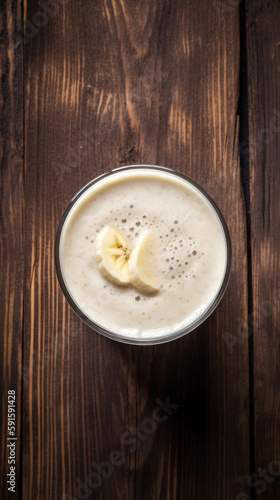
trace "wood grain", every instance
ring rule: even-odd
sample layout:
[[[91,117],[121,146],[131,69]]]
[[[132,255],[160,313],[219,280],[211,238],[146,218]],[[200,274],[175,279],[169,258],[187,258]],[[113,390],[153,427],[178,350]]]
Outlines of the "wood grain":
[[[247,29],[249,92],[250,167],[251,183],[252,258],[253,284],[253,316],[251,320],[254,332],[254,367],[255,463],[256,480],[262,481],[255,488],[256,492],[262,490],[262,499],[278,498],[280,491],[279,475],[280,455],[280,433],[279,389],[280,377],[279,352],[280,348],[279,327],[280,300],[279,285],[280,268],[279,261],[279,216],[280,210],[279,187],[280,176],[279,171],[279,162],[280,148],[279,144],[280,124],[280,30],[279,26],[280,8],[279,3],[259,0],[247,4]],[[279,462],[275,466],[275,474],[271,473],[273,460]],[[269,479],[262,478],[263,469],[267,472]]]
[[[21,469],[20,465],[21,451],[21,371],[22,357],[23,279],[23,210],[24,206],[23,187],[23,106],[22,71],[22,47],[17,42],[17,36],[21,31],[21,9],[20,2],[10,0],[5,3],[1,3],[0,8],[1,21],[0,36],[1,49],[0,54],[0,120],[1,126],[0,159],[1,176],[0,181],[1,194],[0,205],[0,258],[1,268],[0,285],[1,289],[0,308],[0,330],[1,340],[0,359],[1,375],[0,379],[1,399],[0,423],[1,435],[1,460],[0,483],[1,498],[21,498],[19,489]],[[16,493],[11,493],[8,497],[7,475],[10,471],[8,460],[9,453],[7,448],[8,426],[8,390],[14,390],[16,394]]]
[[[247,256],[246,221],[238,155],[239,119],[239,8],[228,8],[225,16],[220,16],[213,2],[173,0],[134,1],[116,0],[39,2],[26,0],[23,7],[25,40],[21,32],[21,3],[9,0],[1,7],[1,123],[3,128],[1,147],[1,253],[2,275],[1,320],[3,324],[3,350],[0,355],[3,377],[1,419],[1,436],[6,436],[6,390],[12,386],[17,390],[18,419],[16,432],[23,437],[22,455],[18,439],[17,460],[17,497],[26,500],[72,499],[84,498],[132,500],[179,499],[229,500],[249,493],[248,478],[250,474]],[[184,172],[205,187],[219,205],[229,225],[233,248],[232,276],[226,295],[216,311],[201,327],[184,338],[170,344],[152,347],[140,347],[121,345],[101,337],[81,323],[68,306],[57,283],[54,265],[54,243],[56,228],[64,209],[75,192],[95,176],[117,166],[137,163],[161,164]],[[278,265],[276,240],[277,228],[273,214],[278,207],[276,193],[271,187],[279,179],[276,167],[277,147],[271,143],[252,164],[252,217],[254,289],[254,305],[270,299],[268,281],[277,279],[272,270]],[[278,302],[271,314],[259,313],[255,320],[256,465],[266,467],[279,451],[278,429],[279,417],[276,383],[279,379],[277,325]],[[280,105],[277,79],[271,61],[278,61],[276,7],[256,0],[248,8],[248,58],[254,79],[251,83],[250,131],[253,135],[270,119],[272,111],[268,104],[261,106],[262,96],[269,88],[272,104]],[[7,450],[2,442],[1,454],[3,498],[8,498],[4,479],[7,472]],[[253,52],[258,36],[269,43],[271,59],[267,61],[261,41],[257,43],[259,60]],[[276,481],[267,486],[264,496],[275,500]],[[159,406],[162,420],[151,432],[152,419]],[[108,471],[108,461],[113,451],[120,462]],[[162,404],[169,401],[178,406],[168,413]],[[257,85],[260,71],[271,76]],[[269,279],[259,270],[259,256]],[[22,141],[24,131],[24,170],[22,160]],[[266,172],[270,173],[273,184],[269,184]]]
[[[77,485],[97,470],[93,464],[108,461],[112,450],[120,450],[124,460],[100,486],[83,492],[90,498],[145,499],[231,499],[241,491],[249,474],[248,361],[247,341],[237,344],[231,353],[224,335],[235,335],[240,319],[246,321],[247,308],[245,219],[238,160],[239,22],[238,9],[233,11],[224,24],[208,2],[158,1],[125,2],[121,0],[86,1],[65,3],[28,43],[25,62],[26,236],[25,338],[24,349],[27,371],[24,405],[23,499],[78,498]],[[53,252],[56,227],[63,210],[74,193],[97,174],[117,166],[136,162],[166,165],[186,173],[206,187],[220,205],[229,225],[233,243],[233,268],[230,286],[222,303],[210,319],[194,333],[169,345],[142,348],[120,345],[100,337],[80,323],[64,300],[55,277]],[[154,412],[157,398],[164,401],[167,396],[180,407],[144,441],[138,438],[139,446],[137,450],[125,442]],[[38,9],[37,2],[29,1],[27,5],[27,19],[32,20]]]

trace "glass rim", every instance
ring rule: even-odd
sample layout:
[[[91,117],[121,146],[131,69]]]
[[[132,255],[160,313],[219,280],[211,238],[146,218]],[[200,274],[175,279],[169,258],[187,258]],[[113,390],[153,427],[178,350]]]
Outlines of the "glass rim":
[[[153,345],[165,343],[175,340],[189,333],[194,330],[199,326],[209,317],[219,304],[226,290],[230,277],[232,254],[230,235],[226,222],[218,206],[208,193],[196,182],[184,174],[171,168],[147,164],[136,164],[114,168],[96,177],[84,186],[72,197],[61,218],[57,229],[55,241],[55,266],[59,284],[62,291],[69,304],[78,317],[94,331],[112,340],[127,344],[138,345]],[[91,187],[98,182],[119,172],[134,170],[145,169],[168,173],[176,176],[193,185],[208,200],[218,217],[223,229],[226,242],[227,252],[227,257],[226,267],[223,279],[216,296],[204,312],[188,325],[174,332],[165,335],[145,338],[141,337],[137,338],[119,334],[109,330],[96,323],[85,314],[72,297],[68,289],[63,276],[60,261],[60,243],[62,231],[69,212],[82,195]]]

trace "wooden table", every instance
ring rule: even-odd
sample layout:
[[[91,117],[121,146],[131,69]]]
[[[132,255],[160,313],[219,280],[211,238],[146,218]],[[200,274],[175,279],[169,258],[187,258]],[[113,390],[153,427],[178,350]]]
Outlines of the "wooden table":
[[[62,499],[149,500],[169,499],[196,500],[278,500],[280,493],[280,361],[279,313],[280,309],[279,257],[280,57],[280,3],[276,0],[202,0],[56,0],[34,1],[9,0],[1,2],[1,227],[1,341],[0,364],[2,372],[1,439],[1,499],[48,500]],[[233,248],[232,276],[225,296],[215,313],[196,331],[172,343],[151,347],[122,345],[102,337],[85,326],[69,308],[58,285],[54,264],[54,242],[57,225],[69,200],[87,181],[112,168],[139,162],[171,167],[189,175],[206,189],[221,208],[230,229]],[[8,455],[8,390],[16,391],[16,494],[7,491]],[[153,425],[155,414],[162,419]],[[23,17],[26,35],[22,37]]]

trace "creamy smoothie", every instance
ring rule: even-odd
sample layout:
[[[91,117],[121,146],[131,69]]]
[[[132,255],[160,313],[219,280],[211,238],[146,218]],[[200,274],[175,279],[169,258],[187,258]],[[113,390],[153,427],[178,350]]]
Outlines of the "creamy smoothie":
[[[114,334],[126,337],[147,339],[166,336],[189,326],[209,308],[219,293],[225,276],[227,264],[227,244],[223,227],[214,208],[204,195],[189,182],[171,173],[144,168],[117,172],[100,180],[88,188],[73,205],[65,221],[60,238],[59,257],[63,280],[74,302],[85,315],[96,324]]]

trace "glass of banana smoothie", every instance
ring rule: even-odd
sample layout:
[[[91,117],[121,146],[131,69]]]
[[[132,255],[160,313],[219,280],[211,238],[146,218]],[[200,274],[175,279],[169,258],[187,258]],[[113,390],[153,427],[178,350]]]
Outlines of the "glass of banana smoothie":
[[[74,196],[62,217],[57,232],[55,248],[56,269],[61,288],[70,305],[80,318],[94,330],[110,338],[121,342],[145,345],[162,343],[181,337],[201,324],[216,308],[224,293],[229,279],[231,260],[231,249],[229,233],[221,212],[206,192],[192,180],[178,172],[164,167],[145,165],[133,165],[112,170],[91,181]]]

